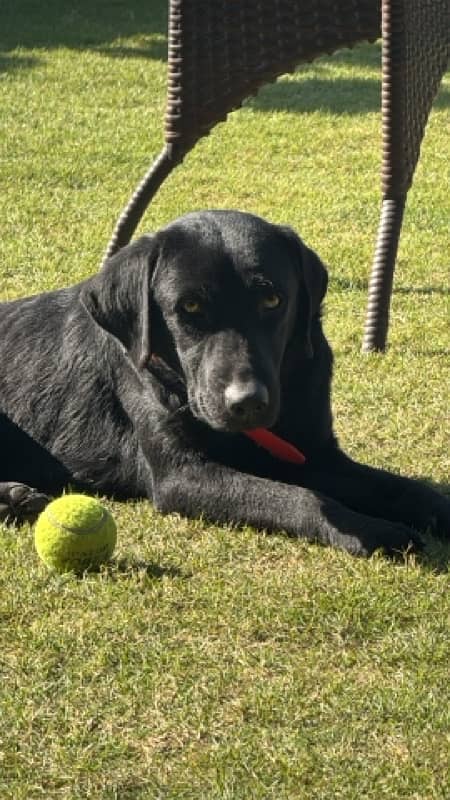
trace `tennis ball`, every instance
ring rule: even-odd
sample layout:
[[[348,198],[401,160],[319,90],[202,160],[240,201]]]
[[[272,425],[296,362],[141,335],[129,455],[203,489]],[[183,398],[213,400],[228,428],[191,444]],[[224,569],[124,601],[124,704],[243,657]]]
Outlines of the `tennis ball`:
[[[49,503],[38,518],[35,529],[35,546],[40,557],[48,567],[60,573],[73,571],[79,574],[87,570],[96,570],[111,557],[115,547],[117,534],[115,521],[110,513],[96,499],[80,494],[68,494]]]

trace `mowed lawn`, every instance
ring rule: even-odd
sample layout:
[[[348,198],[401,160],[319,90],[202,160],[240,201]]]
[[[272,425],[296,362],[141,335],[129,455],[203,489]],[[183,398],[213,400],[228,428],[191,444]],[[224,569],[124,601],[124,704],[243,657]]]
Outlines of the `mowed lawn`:
[[[394,564],[378,555],[365,561],[283,536],[222,528],[156,513],[149,502],[121,504],[106,500],[118,522],[119,538],[114,561],[99,574],[80,578],[51,575],[35,555],[32,527],[0,528],[0,797],[10,800],[126,800],[446,800],[450,795],[450,615],[449,546],[428,538],[425,554]],[[328,264],[331,278],[324,325],[336,356],[333,398],[338,436],[350,453],[361,460],[432,481],[449,493],[450,462],[448,420],[450,377],[449,238],[450,80],[445,79],[430,120],[406,214],[396,276],[389,349],[385,356],[362,356],[360,350],[369,271],[378,219],[380,154],[380,47],[367,45],[316,62],[266,88],[203,141],[169,179],[146,214],[140,230],[153,230],[187,210],[208,207],[241,208],[293,226]],[[162,144],[166,78],[166,2],[129,0],[54,1],[18,0],[3,9],[0,36],[0,298],[9,299],[75,283],[96,271],[118,214]]]

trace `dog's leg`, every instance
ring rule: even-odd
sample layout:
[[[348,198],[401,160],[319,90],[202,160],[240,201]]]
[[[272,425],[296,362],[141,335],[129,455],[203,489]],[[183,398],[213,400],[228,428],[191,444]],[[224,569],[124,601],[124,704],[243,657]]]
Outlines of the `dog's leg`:
[[[429,531],[446,538],[450,538],[450,499],[421,482],[364,465],[354,461],[341,451],[334,449],[321,458],[320,465],[312,465],[303,469],[302,484],[323,492],[358,512],[406,524],[420,531]]]
[[[32,488],[20,483],[14,482],[0,482],[0,521],[21,523],[26,521],[33,522],[49,501],[48,496]]]
[[[32,486],[39,486],[46,489],[45,480],[53,461],[43,448],[39,445],[4,414],[0,412],[0,521],[19,523],[34,520],[49,501],[48,495]]]
[[[59,492],[68,483],[69,477],[67,470],[40,444],[11,420],[5,413],[0,412],[0,521],[16,522],[33,521],[49,501],[47,493]]]
[[[203,464],[193,460],[175,469],[159,469],[154,475],[153,498],[157,508],[166,513],[177,512],[189,517],[202,516],[212,522],[251,526],[270,531],[281,531],[313,541],[335,546],[357,555],[369,555],[379,548],[392,555],[407,550],[411,545],[420,548],[421,541],[404,525],[359,514],[316,492],[296,486],[244,474],[214,463]]]

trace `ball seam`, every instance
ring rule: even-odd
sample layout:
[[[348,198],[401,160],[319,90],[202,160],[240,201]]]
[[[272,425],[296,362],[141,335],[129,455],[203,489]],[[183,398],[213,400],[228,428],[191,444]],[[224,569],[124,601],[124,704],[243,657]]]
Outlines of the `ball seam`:
[[[62,530],[65,531],[76,534],[86,535],[98,532],[98,530],[104,523],[108,516],[108,510],[101,508],[102,513],[100,518],[96,524],[89,528],[82,529],[72,526],[66,525],[58,520],[47,508],[43,514],[50,522]]]

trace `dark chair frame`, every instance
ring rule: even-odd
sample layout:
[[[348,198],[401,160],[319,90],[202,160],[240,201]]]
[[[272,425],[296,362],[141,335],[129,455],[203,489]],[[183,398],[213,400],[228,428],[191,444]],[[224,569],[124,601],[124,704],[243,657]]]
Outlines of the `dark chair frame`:
[[[108,257],[128,243],[150,201],[164,180],[201,138],[263,85],[294,69],[300,63],[341,48],[382,37],[382,208],[369,289],[363,351],[385,350],[395,264],[407,193],[411,185],[431,107],[449,60],[450,46],[450,0],[312,0],[169,0],[168,65],[168,87],[164,148],[140,184],[120,217],[107,250]]]

